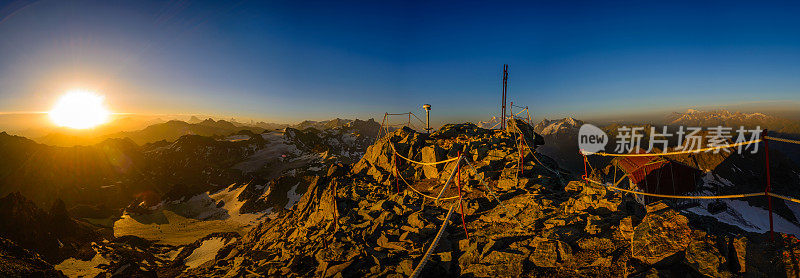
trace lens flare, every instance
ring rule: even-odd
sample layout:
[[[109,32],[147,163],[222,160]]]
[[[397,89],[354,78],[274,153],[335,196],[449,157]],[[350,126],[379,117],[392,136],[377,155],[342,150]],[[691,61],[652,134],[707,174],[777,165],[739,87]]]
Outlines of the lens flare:
[[[83,90],[71,90],[60,97],[53,108],[49,113],[50,119],[58,126],[66,127],[76,129],[85,129],[95,127],[109,121],[111,113],[104,105],[104,97],[95,93]]]

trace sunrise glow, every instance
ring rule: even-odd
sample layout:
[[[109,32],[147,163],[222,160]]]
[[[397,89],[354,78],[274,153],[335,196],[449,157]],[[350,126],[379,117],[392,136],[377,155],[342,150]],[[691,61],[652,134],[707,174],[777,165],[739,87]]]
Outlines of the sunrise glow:
[[[60,97],[52,109],[49,113],[50,119],[58,126],[76,129],[83,129],[92,128],[105,123],[109,121],[111,113],[104,105],[104,96],[85,90],[71,90]]]

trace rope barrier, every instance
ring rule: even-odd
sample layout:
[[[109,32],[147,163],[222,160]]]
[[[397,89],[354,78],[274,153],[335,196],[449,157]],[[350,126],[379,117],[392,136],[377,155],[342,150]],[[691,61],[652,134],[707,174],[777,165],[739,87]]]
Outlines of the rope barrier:
[[[530,151],[532,155],[539,165],[541,165],[546,169],[551,172],[557,175],[561,184],[565,186],[565,184],[561,175],[560,172],[554,170],[549,167],[540,161],[536,155],[536,154],[532,148],[527,144],[527,140],[524,137],[524,133],[522,137],[523,138],[523,142],[526,148]],[[519,127],[514,126],[516,127],[516,131],[522,134],[521,129],[520,131]]]
[[[401,180],[410,188],[415,192],[426,198],[432,199],[437,201],[440,200],[449,200],[457,198],[460,198],[457,196],[448,197],[444,198],[441,198],[442,193],[443,194],[451,180],[452,180],[454,172],[445,184],[445,185],[441,192],[440,192],[438,197],[434,197],[426,194],[420,191],[415,188],[409,183],[405,179],[400,173],[396,163],[395,161],[394,167],[395,173],[397,177]],[[400,156],[397,152],[393,153],[397,156]],[[398,189],[398,194],[399,192],[399,187]]]
[[[442,224],[434,240],[428,249],[420,262],[414,270],[414,271],[410,277],[415,278],[419,277],[425,265],[436,248],[451,217],[456,207],[456,202],[451,207]]]
[[[429,163],[423,162],[415,161],[408,158],[398,153],[395,147],[391,141],[389,141],[389,143],[394,153],[398,155],[400,157],[412,163],[413,163],[421,165],[436,165],[444,163],[447,163],[455,160],[459,158],[458,157],[446,160],[434,162],[427,162]]]
[[[439,200],[442,196],[449,186],[450,183],[453,179],[455,177],[456,171],[452,171],[450,176],[446,182],[444,186],[438,195],[437,194],[436,201],[438,202]],[[462,158],[463,157],[459,154],[457,163],[459,163]]]
[[[781,138],[769,136],[765,136],[766,139],[776,141],[787,143],[791,143],[800,145],[800,141],[796,140]]]
[[[376,143],[382,137],[379,135],[383,134],[388,135],[390,127],[402,127],[407,126],[413,129],[418,130],[411,122],[411,117],[412,115],[424,125],[426,123],[423,121],[412,112],[396,113],[386,113],[385,111],[384,116],[375,141]],[[387,116],[401,116],[403,115],[408,115],[408,120],[407,124],[391,124],[387,123]]]
[[[681,151],[661,153],[648,153],[626,154],[602,153],[592,153],[581,151],[582,154],[591,155],[607,156],[622,157],[631,157],[654,156],[662,156],[692,153],[704,152],[717,149],[729,148],[757,143],[762,141],[762,139],[757,139],[755,140],[726,145],[706,148],[694,150]]]
[[[708,196],[694,196],[674,195],[658,194],[642,192],[624,189],[613,186],[590,179],[586,177],[585,181],[603,186],[616,191],[620,191],[633,194],[640,195],[665,198],[684,199],[722,199],[741,198],[748,197],[761,196],[768,195],[762,192],[756,193],[738,194],[730,195]]]
[[[410,188],[415,192],[426,198],[432,199],[434,200],[438,199],[436,197],[428,195],[420,191],[415,188],[410,184],[406,181],[402,175],[399,175],[400,179],[401,180]],[[458,198],[458,196],[453,196],[449,197],[441,198],[438,200],[450,200]]]
[[[785,200],[797,203],[800,203],[800,200],[798,199],[793,198],[777,194],[770,192],[768,192],[767,195]]]
[[[426,125],[426,122],[424,121],[415,114],[411,112],[408,112],[412,114],[422,125]]]

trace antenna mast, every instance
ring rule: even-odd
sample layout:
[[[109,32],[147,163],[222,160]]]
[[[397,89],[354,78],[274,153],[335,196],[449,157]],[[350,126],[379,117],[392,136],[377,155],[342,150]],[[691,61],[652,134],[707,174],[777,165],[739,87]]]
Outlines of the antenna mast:
[[[508,64],[504,64],[502,84],[503,85],[502,90],[502,100],[501,121],[501,127],[502,129],[506,129],[506,104],[507,90],[508,68]]]

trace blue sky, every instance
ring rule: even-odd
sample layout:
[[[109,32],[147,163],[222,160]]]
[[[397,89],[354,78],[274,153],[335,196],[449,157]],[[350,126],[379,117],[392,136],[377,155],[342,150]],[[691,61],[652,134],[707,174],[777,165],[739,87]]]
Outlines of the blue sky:
[[[499,112],[501,64],[510,63],[509,101],[530,106],[536,118],[572,116],[587,118],[747,103],[773,103],[787,107],[800,103],[800,4],[796,2],[673,2],[635,1],[621,2],[543,1],[520,3],[471,2],[389,1],[342,2],[328,1],[231,1],[209,2],[187,1],[9,1],[0,5],[0,111],[46,111],[58,95],[75,86],[101,91],[116,111],[138,113],[199,113],[253,118],[277,122],[339,117],[380,118],[384,112],[421,111],[420,104],[431,103],[435,122],[479,121]]]

